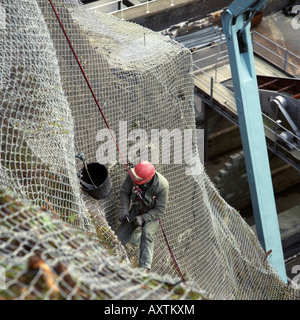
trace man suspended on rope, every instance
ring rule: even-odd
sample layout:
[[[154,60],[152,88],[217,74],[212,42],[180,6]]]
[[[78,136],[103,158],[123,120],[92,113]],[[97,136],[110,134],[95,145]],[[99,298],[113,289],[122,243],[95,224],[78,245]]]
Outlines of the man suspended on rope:
[[[164,212],[167,205],[169,190],[169,185],[167,179],[162,175],[156,171],[154,166],[149,161],[140,161],[131,172],[127,176],[121,188],[120,198],[121,200],[121,212],[118,218],[121,224],[116,233],[123,245],[130,243],[134,245],[140,246],[140,257],[139,261],[140,267],[146,271],[150,270],[153,258],[154,244],[154,236],[160,223],[158,219]]]

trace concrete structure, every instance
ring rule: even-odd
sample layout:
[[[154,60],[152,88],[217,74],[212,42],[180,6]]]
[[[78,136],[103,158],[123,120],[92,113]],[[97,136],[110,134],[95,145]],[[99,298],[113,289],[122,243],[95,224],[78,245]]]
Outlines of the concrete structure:
[[[209,1],[201,0],[159,0],[148,3],[149,12],[148,13],[145,6],[130,7],[122,12],[115,13],[115,15],[126,20],[134,22],[151,29],[157,31],[165,29],[173,25],[184,21],[193,20],[198,20],[204,18],[213,12],[226,8],[233,0],[213,0]],[[288,0],[270,0],[264,11],[265,15],[279,10],[288,5],[291,2]],[[86,6],[90,8],[97,5],[100,1],[96,1]]]

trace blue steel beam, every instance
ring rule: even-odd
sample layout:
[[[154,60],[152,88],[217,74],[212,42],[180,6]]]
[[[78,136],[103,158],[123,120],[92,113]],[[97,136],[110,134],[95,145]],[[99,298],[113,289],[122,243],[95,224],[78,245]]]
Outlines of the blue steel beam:
[[[263,248],[267,252],[272,251],[268,258],[271,265],[277,270],[278,274],[283,281],[287,283],[286,273],[279,227],[269,163],[258,89],[257,80],[254,62],[254,57],[250,33],[250,21],[256,11],[260,11],[265,7],[267,0],[256,1],[252,0],[236,0],[223,12],[222,19],[223,28],[226,38],[230,63],[241,136],[245,158],[254,216],[258,238]]]

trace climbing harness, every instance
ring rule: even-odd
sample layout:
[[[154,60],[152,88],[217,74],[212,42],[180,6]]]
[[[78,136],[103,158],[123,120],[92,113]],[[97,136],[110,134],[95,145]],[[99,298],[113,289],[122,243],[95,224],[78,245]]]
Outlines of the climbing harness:
[[[117,142],[109,125],[106,119],[102,109],[99,103],[91,85],[86,75],[77,55],[69,37],[65,29],[57,11],[52,1],[53,0],[48,0],[53,10],[61,28],[66,38],[72,52],[74,56],[86,82],[103,119],[110,133],[119,153],[125,167],[133,183],[135,192],[140,202],[149,209],[144,202],[142,195],[142,191],[136,184],[131,175],[130,171],[122,154],[119,147]],[[170,253],[172,259],[177,271],[179,274],[182,280],[187,287],[186,281],[183,276],[180,270],[176,260],[170,246],[166,235],[160,218],[158,218],[164,237]],[[84,154],[79,152],[78,157],[82,157],[84,160]]]

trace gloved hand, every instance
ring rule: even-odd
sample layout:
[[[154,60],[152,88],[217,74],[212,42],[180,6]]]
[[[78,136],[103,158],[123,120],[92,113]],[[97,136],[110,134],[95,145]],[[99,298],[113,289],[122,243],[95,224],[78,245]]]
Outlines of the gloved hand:
[[[118,219],[120,222],[124,222],[127,221],[128,223],[129,215],[129,211],[123,211],[123,213],[122,211],[118,217]]]
[[[136,227],[141,227],[143,226],[145,222],[142,216],[140,215],[139,215],[135,217],[132,222]]]

